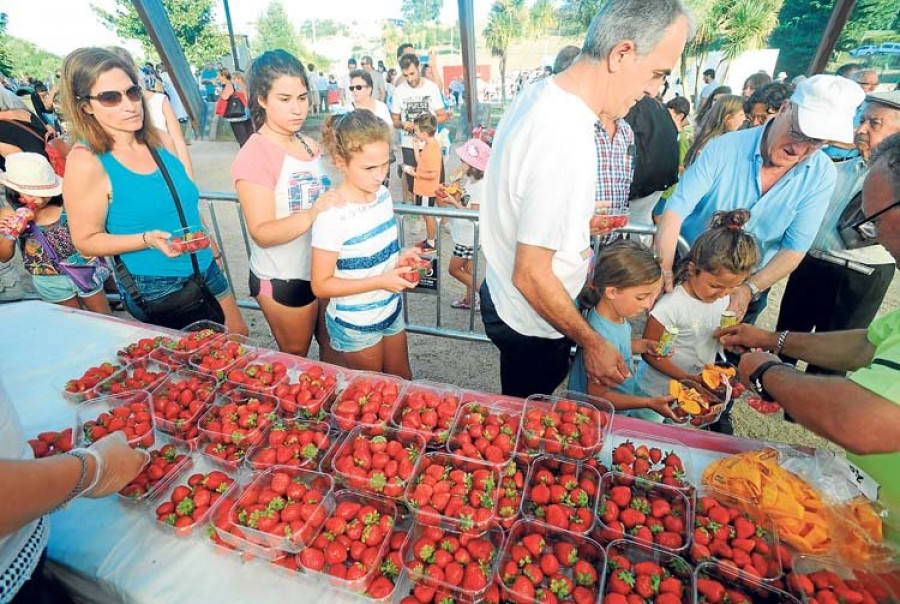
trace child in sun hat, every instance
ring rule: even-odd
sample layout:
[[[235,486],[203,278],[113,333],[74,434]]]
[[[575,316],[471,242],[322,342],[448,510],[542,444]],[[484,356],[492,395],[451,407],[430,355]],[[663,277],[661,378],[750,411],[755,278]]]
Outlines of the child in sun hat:
[[[63,181],[54,171],[47,158],[37,153],[21,152],[6,157],[6,171],[0,179],[6,190],[5,196],[8,206],[0,208],[0,262],[11,260],[18,242],[26,270],[31,274],[35,288],[43,300],[76,308],[82,304],[90,311],[111,314],[103,289],[103,277],[97,275],[94,289],[84,291],[67,275],[60,270],[59,262],[86,264],[86,260],[75,249],[69,230],[61,194]]]
[[[473,138],[455,150],[463,163],[465,171],[460,191],[443,189],[446,194],[441,200],[441,204],[463,209],[471,209],[478,210],[484,193],[484,176],[492,149],[480,138]],[[475,226],[473,221],[459,218],[451,219],[451,235],[454,245],[453,252],[449,267],[449,273],[466,286],[466,296],[451,303],[452,307],[458,309],[469,309],[473,303],[478,308],[475,291],[475,277],[473,273],[475,249]]]

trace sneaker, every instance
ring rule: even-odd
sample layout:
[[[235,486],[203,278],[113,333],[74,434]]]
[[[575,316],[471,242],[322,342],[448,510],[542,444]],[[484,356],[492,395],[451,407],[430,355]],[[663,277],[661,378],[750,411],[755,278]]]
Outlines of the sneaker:
[[[427,240],[424,240],[415,245],[421,252],[426,254],[428,253],[432,253],[436,252],[436,248],[431,244],[429,244]]]
[[[464,299],[460,299],[455,301],[451,302],[450,306],[454,309],[458,309],[469,310],[471,307],[470,303]]]

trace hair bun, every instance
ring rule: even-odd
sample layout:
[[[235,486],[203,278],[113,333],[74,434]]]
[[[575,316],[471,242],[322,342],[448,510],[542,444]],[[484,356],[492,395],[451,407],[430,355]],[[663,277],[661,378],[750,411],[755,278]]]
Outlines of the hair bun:
[[[742,208],[730,211],[718,211],[714,213],[710,221],[710,228],[726,228],[735,230],[742,229],[749,220],[751,216],[751,211]]]

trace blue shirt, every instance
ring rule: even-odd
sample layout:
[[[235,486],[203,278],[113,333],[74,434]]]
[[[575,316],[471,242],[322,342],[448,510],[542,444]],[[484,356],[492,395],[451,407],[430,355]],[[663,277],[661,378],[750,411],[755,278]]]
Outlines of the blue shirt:
[[[714,212],[745,208],[751,210],[751,217],[745,229],[757,238],[761,253],[760,269],[782,249],[805,253],[813,242],[835,187],[836,171],[832,163],[824,153],[818,151],[788,171],[763,196],[760,176],[763,160],[760,143],[767,125],[725,134],[711,141],[700,156],[684,173],[666,208],[685,219],[680,232],[690,244],[707,229]]]
[[[626,320],[621,323],[615,323],[597,313],[595,309],[591,309],[587,320],[593,329],[616,348],[630,366],[632,362],[632,331],[630,323]],[[579,346],[570,372],[568,390],[588,394],[588,383],[583,360],[583,352]],[[632,369],[631,376],[620,385],[616,387],[615,391],[628,395],[637,395],[636,380]]]
[[[868,173],[867,166],[861,156],[834,164],[837,175],[836,186],[828,205],[812,248],[821,251],[832,251],[846,249],[837,229],[838,221],[852,199],[861,192],[865,178]]]

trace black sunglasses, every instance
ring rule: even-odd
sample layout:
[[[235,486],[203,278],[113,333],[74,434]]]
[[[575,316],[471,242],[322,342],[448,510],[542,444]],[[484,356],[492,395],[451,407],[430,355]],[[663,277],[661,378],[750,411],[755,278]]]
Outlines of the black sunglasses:
[[[856,232],[862,241],[871,241],[877,238],[876,218],[891,210],[900,207],[900,198],[886,207],[871,216],[865,217],[855,223],[851,224],[848,228]]]
[[[113,107],[117,106],[122,102],[123,94],[132,102],[138,102],[142,97],[142,88],[136,84],[123,91],[105,91],[101,92],[96,95],[85,95],[80,98],[83,100],[95,100],[105,107]]]
[[[350,85],[352,86],[348,86],[348,89],[352,91],[361,91],[369,87],[367,86],[369,85]]]

